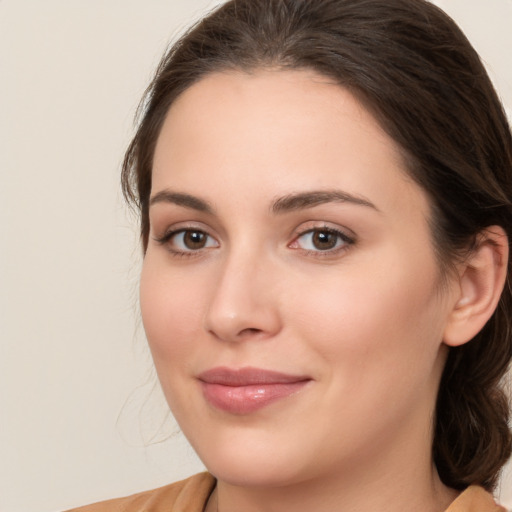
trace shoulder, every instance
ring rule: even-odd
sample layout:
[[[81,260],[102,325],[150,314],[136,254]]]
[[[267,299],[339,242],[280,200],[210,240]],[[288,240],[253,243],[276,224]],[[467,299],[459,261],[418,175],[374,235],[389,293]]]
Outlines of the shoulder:
[[[200,473],[189,478],[166,486],[125,497],[105,501],[82,507],[72,509],[67,512],[174,512],[202,512],[206,502],[215,485],[215,478],[208,473]]]
[[[462,492],[446,511],[447,512],[506,512],[506,509],[498,505],[495,501],[492,495],[479,486],[471,486]]]

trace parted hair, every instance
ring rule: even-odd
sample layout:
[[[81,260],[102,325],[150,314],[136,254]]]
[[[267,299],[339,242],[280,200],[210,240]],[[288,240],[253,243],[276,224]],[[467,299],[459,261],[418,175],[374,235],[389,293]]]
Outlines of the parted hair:
[[[352,92],[376,118],[401,149],[409,174],[426,192],[430,199],[432,240],[441,268],[446,270],[473,247],[479,233],[493,225],[501,225],[512,241],[512,137],[505,113],[479,57],[457,25],[441,10],[425,0],[232,0],[213,11],[189,30],[166,52],[140,106],[137,131],[126,153],[122,173],[123,190],[126,197],[140,211],[142,244],[145,251],[149,234],[148,214],[153,156],[158,135],[170,106],[180,94],[209,73],[231,70],[251,72],[261,68],[314,70]],[[433,425],[433,459],[443,483],[457,490],[478,483],[490,491],[496,485],[500,470],[512,453],[512,439],[509,423],[510,404],[503,389],[505,376],[512,357],[512,289],[510,263],[508,277],[497,310],[479,334],[466,344],[450,349],[440,385]]]

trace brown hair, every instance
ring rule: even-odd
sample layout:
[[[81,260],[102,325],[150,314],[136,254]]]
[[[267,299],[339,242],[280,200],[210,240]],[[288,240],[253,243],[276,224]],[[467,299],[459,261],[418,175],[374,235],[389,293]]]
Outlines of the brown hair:
[[[142,104],[138,129],[125,157],[122,177],[125,196],[140,209],[143,248],[147,246],[149,230],[148,208],[153,154],[159,132],[170,105],[186,89],[209,73],[232,69],[249,72],[262,67],[314,70],[332,79],[355,94],[375,116],[404,152],[410,175],[429,194],[433,212],[431,220],[434,244],[443,269],[471,246],[479,232],[492,225],[501,225],[512,241],[512,140],[509,126],[498,98],[477,54],[455,23],[437,7],[423,0],[232,0],[214,11],[185,34],[164,56]],[[501,386],[512,356],[512,293],[510,272],[496,312],[481,332],[469,343],[450,351],[439,390],[434,429],[433,457],[442,481],[449,486],[460,490],[471,484],[479,484],[490,490],[495,486],[499,472],[512,452],[512,438],[508,425],[509,405]]]

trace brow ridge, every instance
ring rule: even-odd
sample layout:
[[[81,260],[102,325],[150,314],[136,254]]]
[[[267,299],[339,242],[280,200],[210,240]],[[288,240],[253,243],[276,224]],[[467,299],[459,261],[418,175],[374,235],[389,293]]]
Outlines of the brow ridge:
[[[207,201],[192,195],[184,193],[176,192],[167,189],[159,192],[150,198],[150,206],[161,203],[169,203],[206,213],[213,213],[213,207]]]
[[[310,208],[332,202],[349,203],[370,208],[379,211],[377,207],[365,197],[355,195],[339,190],[319,190],[315,191],[311,191],[288,194],[275,200],[270,207],[273,214],[280,214]],[[214,209],[209,202],[193,195],[164,189],[150,198],[150,206],[161,203],[169,203],[206,213],[213,214]]]
[[[339,190],[320,190],[316,191],[301,192],[287,195],[274,201],[271,207],[272,212],[279,214],[303,209],[312,208],[319,205],[334,202],[349,203],[370,208],[379,211],[375,205],[365,197],[355,195]]]

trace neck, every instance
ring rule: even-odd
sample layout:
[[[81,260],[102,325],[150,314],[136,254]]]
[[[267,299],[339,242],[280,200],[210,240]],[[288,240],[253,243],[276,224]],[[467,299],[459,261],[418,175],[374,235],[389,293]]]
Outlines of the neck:
[[[431,468],[426,478],[413,478],[404,471],[403,478],[398,482],[387,482],[386,475],[365,475],[356,482],[353,473],[344,480],[335,477],[316,481],[298,482],[294,485],[289,485],[272,488],[230,486],[232,485],[219,481],[207,507],[206,512],[269,512],[309,512],[313,510],[317,512],[361,512],[371,510],[386,510],[386,512],[403,512],[403,510],[420,510],[424,512],[444,512],[459,493],[443,485],[434,468]]]
[[[424,512],[444,512],[457,496],[457,492],[444,486],[437,478],[433,477],[424,489],[408,489],[406,484],[401,483],[400,488],[395,494],[395,489],[386,488],[376,490],[376,486],[366,485],[360,488],[362,492],[353,493],[337,481],[333,487],[332,482],[323,481],[317,486],[313,482],[303,483],[299,486],[281,487],[277,489],[250,489],[234,488],[219,482],[217,487],[213,494],[206,512],[238,512],[242,509],[246,512],[304,512],[314,510],[318,512],[359,512],[371,510],[385,510],[389,512],[401,512],[405,509],[410,510],[420,510]]]

